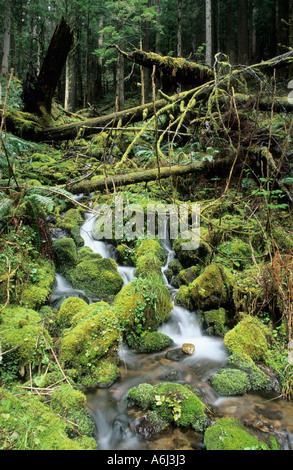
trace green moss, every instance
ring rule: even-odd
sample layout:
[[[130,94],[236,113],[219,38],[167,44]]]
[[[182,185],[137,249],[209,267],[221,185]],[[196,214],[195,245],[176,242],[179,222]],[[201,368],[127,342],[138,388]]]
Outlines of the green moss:
[[[130,342],[130,347],[140,353],[148,353],[155,352],[163,350],[171,345],[173,341],[170,337],[162,333],[156,331],[154,332],[147,332],[143,333],[140,337],[133,341],[133,343]]]
[[[63,238],[55,241],[53,246],[56,259],[56,263],[57,271],[61,274],[67,277],[70,276],[71,271],[74,269],[77,263],[77,255],[76,244],[72,238]]]
[[[176,297],[176,302],[183,306],[193,306],[193,307],[207,310],[211,308],[223,306],[232,302],[232,295],[235,282],[234,276],[224,267],[220,265],[212,264],[205,269],[203,273],[192,282],[188,287],[184,286],[181,286]]]
[[[137,387],[132,388],[128,393],[127,398],[136,405],[143,409],[149,409],[154,411],[166,422],[174,424],[180,427],[197,427],[197,421],[202,419],[205,415],[205,407],[198,397],[188,388],[180,384],[166,382],[152,386],[149,384],[141,384]]]
[[[240,421],[234,418],[221,418],[212,426],[205,431],[204,442],[207,450],[258,450],[269,450],[269,447],[264,442],[260,441],[245,430],[241,424]]]
[[[241,239],[239,238],[234,238],[230,241],[227,241],[223,243],[218,247],[217,252],[216,260],[224,264],[228,269],[243,270],[246,266],[250,266],[252,262],[252,254],[250,245]]]
[[[117,264],[113,259],[107,258],[96,258],[85,259],[79,263],[71,274],[71,280],[74,287],[85,291],[89,295],[98,298],[102,298],[115,295],[119,292],[123,285],[123,280],[117,269]]]
[[[66,299],[65,299],[62,304],[58,312],[57,319],[59,325],[61,329],[62,330],[66,328],[70,328],[72,325],[72,319],[80,310],[88,307],[88,304],[82,299],[75,297],[70,297]]]
[[[72,428],[72,434],[76,437],[73,439],[68,436],[69,423],[64,419],[59,417],[47,406],[42,403],[39,398],[28,394],[19,398],[2,388],[0,390],[1,394],[0,407],[0,449],[5,450],[97,450],[96,439],[86,437],[82,437]]]
[[[69,384],[65,384],[53,391],[51,398],[51,409],[59,416],[63,417],[67,420],[77,424],[76,428],[81,435],[91,437],[95,437],[96,432],[95,425],[86,407],[86,396],[80,391],[73,389]],[[74,432],[75,432],[71,424],[68,428],[67,432],[70,437],[75,437]]]
[[[171,300],[170,294],[167,288],[163,283],[162,276],[154,276],[150,275],[145,278],[139,277],[121,289],[121,290],[115,298],[113,306],[124,332],[125,336],[132,334],[139,336],[145,331],[156,331],[159,325],[166,321],[170,316],[171,311],[173,307]]]
[[[224,396],[228,396],[243,395],[247,393],[250,388],[250,382],[247,374],[243,371],[229,368],[225,368],[220,371],[211,378],[211,384],[218,394]]]
[[[198,249],[194,250],[183,250],[182,247],[183,244],[186,244],[186,239],[184,239],[184,233],[181,237],[179,234],[179,237],[173,241],[173,248],[176,254],[176,256],[179,261],[184,268],[188,268],[192,266],[201,265],[205,262],[209,260],[212,252],[210,245],[201,237],[200,242]],[[190,233],[186,234],[190,237]]]
[[[141,256],[137,259],[135,275],[138,277],[139,276],[145,277],[150,274],[157,275],[161,273],[161,263],[159,259],[154,255],[147,254],[142,256]]]
[[[31,282],[24,284],[23,289],[21,295],[21,304],[29,308],[33,309],[37,309],[44,305],[47,301],[49,296],[52,291],[54,285],[55,279],[55,268],[53,264],[49,261],[44,260],[43,258],[39,258],[37,265],[38,265],[37,272],[37,279],[35,282]]]
[[[285,230],[281,227],[275,226],[272,229],[272,235],[279,248],[279,249],[283,249],[291,252],[293,249],[293,238],[291,233],[291,235]]]
[[[156,256],[154,257],[158,258],[162,266],[166,261],[166,255],[165,251],[158,241],[150,239],[143,239],[139,244],[136,249],[136,259],[137,259],[142,256],[149,255]]]
[[[68,231],[71,236],[75,242],[77,247],[80,247],[84,245],[84,241],[80,234],[80,227],[83,221],[82,211],[79,207],[78,209],[70,208],[64,215],[59,222],[57,222],[58,227],[67,231]]]
[[[43,364],[48,363],[49,357],[46,343],[52,345],[52,340],[47,331],[43,329],[40,316],[36,311],[22,307],[10,305],[1,312],[0,319],[1,329],[0,340],[3,351],[14,350],[3,356],[3,365],[4,371],[8,373],[12,361],[14,368],[15,366],[19,373],[22,366],[27,374],[30,366],[33,371]]]
[[[66,367],[75,368],[80,376],[89,376],[95,378],[96,370],[101,365],[101,361],[110,358],[114,364],[118,362],[118,347],[120,339],[120,333],[115,314],[108,308],[104,306],[95,305],[94,308],[88,307],[88,313],[83,316],[75,327],[65,331],[60,341],[60,360],[65,363]]]
[[[227,331],[227,327],[225,326],[226,322],[226,311],[223,307],[218,309],[210,310],[211,311],[206,311],[202,313],[202,317],[204,324],[206,327],[206,332],[213,335],[220,336],[224,336]]]
[[[269,377],[260,369],[248,355],[243,352],[238,352],[233,354],[229,358],[227,363],[227,367],[235,367],[245,372],[249,376],[250,386],[251,390],[255,391],[262,390],[271,390],[271,385]]]
[[[225,335],[224,342],[226,347],[230,353],[245,353],[252,359],[258,361],[264,359],[265,356],[268,349],[268,340],[270,333],[269,329],[256,317],[247,316]]]
[[[252,315],[259,311],[259,306],[263,304],[264,300],[264,292],[260,282],[262,274],[260,274],[257,266],[252,266],[252,267],[245,269],[242,273],[238,275],[237,283],[234,288],[233,294],[233,298],[235,306],[237,311]],[[260,265],[260,269],[262,269]]]

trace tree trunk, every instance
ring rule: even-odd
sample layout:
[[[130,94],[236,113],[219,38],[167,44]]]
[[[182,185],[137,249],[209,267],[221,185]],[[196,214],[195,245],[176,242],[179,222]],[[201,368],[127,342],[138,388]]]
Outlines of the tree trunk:
[[[25,111],[38,114],[42,116],[46,116],[51,114],[51,110],[52,100],[63,68],[66,62],[67,56],[73,44],[74,38],[74,33],[70,26],[67,24],[64,18],[62,18],[56,28],[43,63],[40,73],[37,78],[35,77],[29,77],[24,92]]]
[[[73,47],[68,55],[66,62],[65,93],[64,109],[71,112],[75,112],[75,48]]]
[[[116,107],[115,105],[116,112],[121,112],[124,108],[124,57],[120,54],[118,54],[117,66],[116,81]]]
[[[85,180],[79,183],[67,186],[67,190],[74,194],[82,194],[80,193],[88,194],[94,191],[101,191],[107,189],[118,188],[122,186],[144,182],[154,181],[158,179],[165,179],[174,176],[182,176],[193,173],[206,173],[210,169],[214,170],[230,163],[229,161],[225,160],[225,165],[220,159],[212,165],[206,161],[197,162],[186,165],[178,166],[179,165],[174,166],[162,167],[140,172],[133,172],[126,174],[109,177],[94,181],[89,181]]]
[[[7,75],[9,71],[9,57],[10,49],[11,27],[11,5],[9,0],[5,1],[4,23],[3,44],[3,51],[1,67],[1,75]]]
[[[226,29],[226,53],[229,57],[229,60],[232,65],[235,64],[236,60],[236,52],[235,48],[236,40],[236,36],[235,32],[234,25],[235,14],[233,6],[233,0],[227,0],[226,5],[225,17]]]
[[[212,66],[212,43],[213,45],[212,36],[212,1],[210,0],[206,0],[205,4],[206,6],[206,56],[205,61],[207,66],[210,67]]]
[[[238,62],[245,65],[248,64],[249,54],[249,42],[248,19],[248,0],[238,0]]]

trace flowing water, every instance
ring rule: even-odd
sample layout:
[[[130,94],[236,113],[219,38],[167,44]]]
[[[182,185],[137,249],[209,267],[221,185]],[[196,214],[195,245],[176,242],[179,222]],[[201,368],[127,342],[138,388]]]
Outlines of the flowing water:
[[[282,400],[269,400],[257,394],[251,394],[241,397],[217,397],[209,383],[210,377],[225,364],[228,356],[222,339],[204,335],[196,314],[174,304],[177,290],[169,284],[165,274],[169,263],[175,256],[166,232],[165,239],[161,242],[167,253],[167,263],[162,269],[164,281],[170,292],[174,306],[169,321],[159,327],[159,331],[172,338],[174,343],[170,349],[181,347],[183,343],[191,343],[195,345],[195,354],[178,361],[172,361],[166,358],[166,351],[149,354],[134,354],[126,345],[122,345],[119,350],[121,377],[108,389],[100,389],[87,395],[87,405],[95,421],[97,430],[97,445],[100,450],[197,450],[203,449],[202,436],[191,430],[169,429],[151,439],[143,425],[143,412],[140,417],[127,407],[127,393],[133,387],[145,382],[155,384],[164,381],[172,381],[189,384],[200,392],[203,401],[215,414],[237,417],[260,430],[274,432],[280,435],[284,449],[293,450],[293,410],[291,405]],[[81,228],[80,233],[84,240],[85,244],[104,257],[115,258],[115,251],[111,245],[93,239],[92,233],[95,219],[91,214],[87,214],[85,222]],[[65,279],[57,275],[53,298],[59,299],[71,295],[86,296],[82,291],[75,291]],[[122,266],[117,266],[125,285],[132,281],[135,275],[135,268]]]

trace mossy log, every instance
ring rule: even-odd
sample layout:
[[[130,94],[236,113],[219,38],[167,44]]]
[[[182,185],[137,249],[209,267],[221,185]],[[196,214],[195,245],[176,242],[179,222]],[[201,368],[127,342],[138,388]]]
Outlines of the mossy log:
[[[80,193],[88,194],[94,191],[102,191],[106,189],[110,189],[133,184],[158,180],[168,178],[172,176],[182,176],[193,173],[196,174],[206,172],[210,169],[216,170],[218,168],[231,164],[231,160],[228,159],[224,161],[218,160],[211,165],[208,161],[202,161],[184,165],[179,165],[167,167],[163,167],[147,170],[140,172],[134,172],[113,176],[92,181],[85,180],[81,182],[72,185],[68,184],[67,189],[74,194],[82,194]]]
[[[151,69],[155,66],[158,72],[162,73],[168,77],[173,79],[175,82],[183,84],[191,85],[195,87],[214,79],[214,74],[213,70],[206,66],[188,60],[184,58],[178,57],[162,56],[152,52],[146,52],[139,50],[135,50],[132,52],[128,53],[115,46],[120,54],[129,60],[144,67]]]

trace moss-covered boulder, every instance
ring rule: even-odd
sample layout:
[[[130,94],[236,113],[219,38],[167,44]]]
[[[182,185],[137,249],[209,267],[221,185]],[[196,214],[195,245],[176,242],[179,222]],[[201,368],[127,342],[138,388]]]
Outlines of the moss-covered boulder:
[[[192,390],[183,385],[169,382],[165,382],[153,386],[149,384],[141,384],[137,387],[132,388],[128,393],[127,397],[130,402],[143,409],[155,411],[163,421],[181,427],[191,427],[196,430],[202,429],[207,423],[205,412],[205,408],[202,402]]]
[[[45,304],[46,304],[51,293],[54,285],[55,279],[55,267],[53,263],[40,257],[36,265],[39,267],[35,268],[28,281],[22,285],[22,291],[19,299],[21,304],[26,307],[32,309],[37,309],[41,308]]]
[[[62,450],[66,451],[73,450],[97,450],[96,440],[81,433],[74,431],[74,426],[51,410],[50,407],[41,402],[41,398],[29,394],[19,397],[1,387],[0,416],[0,448],[3,450],[38,450],[42,451],[51,450]]]
[[[236,352],[229,357],[227,363],[227,367],[232,368],[236,368],[245,372],[248,376],[250,383],[250,390],[254,391],[265,390],[272,390],[272,385],[269,376],[264,373],[246,353],[242,352]]]
[[[235,278],[223,265],[211,264],[204,270],[202,274],[198,277],[188,286],[183,286],[179,289],[176,301],[179,305],[186,306],[193,306],[193,308],[207,310],[226,306],[231,304],[233,297],[233,290],[235,283]]]
[[[82,212],[83,210],[80,208],[70,208],[57,222],[58,227],[66,231],[74,240],[77,247],[81,247],[84,245],[84,241],[80,234],[80,227],[83,221]]]
[[[204,438],[204,443],[207,450],[222,450],[226,451],[245,450],[270,450],[269,446],[264,442],[259,440],[254,436],[246,431],[239,420],[232,418],[220,418],[219,420],[205,431]]]
[[[144,332],[149,331],[156,331],[158,327],[169,318],[173,307],[171,300],[170,294],[167,288],[163,283],[161,275],[157,276],[150,275],[145,278],[139,277],[121,289],[115,298],[113,307],[121,324],[126,340],[128,336],[135,336],[135,341]]]
[[[254,264],[253,266],[248,267],[238,274],[237,284],[235,285],[233,293],[233,299],[235,307],[237,312],[243,312],[252,315],[258,312],[263,304],[264,300],[264,292],[263,288],[261,284],[263,276],[263,268],[260,264],[257,268]]]
[[[211,254],[212,250],[211,246],[207,242],[201,234],[199,247],[193,250],[189,250],[183,249],[183,245],[190,240],[187,238],[190,237],[189,231],[186,235],[187,239],[184,238],[184,233],[178,236],[178,238],[173,241],[173,248],[176,254],[176,257],[184,268],[188,268],[192,266],[201,265],[210,259]]]
[[[123,286],[124,282],[118,271],[116,262],[112,259],[108,258],[93,257],[87,258],[87,257],[81,261],[71,273],[71,282],[76,289],[84,290],[89,296],[96,298],[105,298],[115,296]]]
[[[228,268],[236,270],[243,270],[246,266],[250,266],[252,262],[252,253],[250,245],[243,240],[239,238],[233,238],[232,240],[224,242],[217,248],[217,252],[216,261],[220,262]]]
[[[235,369],[225,368],[220,371],[214,375],[211,379],[211,384],[218,394],[222,396],[230,396],[243,395],[247,393],[250,389],[250,382],[247,374],[243,371]]]
[[[137,337],[133,336],[131,342],[131,336],[129,339],[130,343],[130,347],[137,352],[142,353],[148,353],[161,351],[172,345],[173,341],[169,336],[164,334],[160,332],[155,331],[153,332],[144,332],[141,336]]]
[[[75,429],[73,424],[69,425],[67,429],[67,434],[71,437],[76,437],[76,429],[80,435],[95,438],[96,430],[95,424],[89,412],[86,407],[86,396],[80,391],[75,389],[68,384],[64,384],[54,390],[51,397],[51,404],[50,404],[52,411],[65,419],[67,423],[72,423],[76,424]]]
[[[247,315],[231,330],[224,336],[224,343],[227,349],[231,353],[246,353],[253,361],[263,361],[268,350],[268,341],[270,337],[270,331],[268,327],[261,322],[258,318]]]
[[[94,387],[100,385],[100,380],[104,383],[104,378],[99,371],[103,371],[103,362],[107,361],[107,370],[110,366],[111,372],[107,374],[113,376],[113,369],[116,371],[115,378],[119,375],[119,370],[117,366],[119,362],[118,352],[118,348],[120,340],[120,331],[116,316],[109,305],[104,303],[97,303],[92,308],[91,304],[87,309],[83,309],[83,314],[75,327],[65,330],[63,335],[60,340],[60,360],[66,367],[75,369],[78,373],[79,377],[78,381],[79,385],[83,384]]]
[[[166,261],[167,256],[165,251],[164,249],[158,241],[154,239],[144,239],[140,241],[139,241],[135,251],[136,253],[136,261],[139,257],[147,255],[154,256],[159,259],[161,265],[164,265]]]
[[[76,297],[69,297],[63,301],[57,315],[57,321],[59,326],[61,330],[71,327],[73,318],[80,310],[88,307],[88,305],[83,299]]]
[[[223,308],[218,308],[220,309],[215,309],[207,311],[202,312],[199,316],[202,322],[205,332],[210,335],[224,337],[228,330],[228,327],[226,326],[227,314],[226,310]]]
[[[135,274],[138,278],[138,276],[146,277],[148,275],[159,275],[161,272],[161,262],[157,256],[150,254],[146,254],[141,256],[137,259],[136,266]]]
[[[66,277],[70,277],[71,273],[75,268],[77,263],[77,250],[75,242],[72,238],[62,238],[55,241],[53,246],[56,262],[56,267],[58,272]]]
[[[2,374],[9,376],[15,374],[23,377],[28,376],[30,368],[32,373],[44,364],[48,363],[50,358],[47,345],[52,345],[52,339],[47,331],[43,328],[40,315],[36,311],[18,306],[11,305],[3,310],[0,315],[0,340],[2,351],[11,351],[3,356],[1,366]]]

